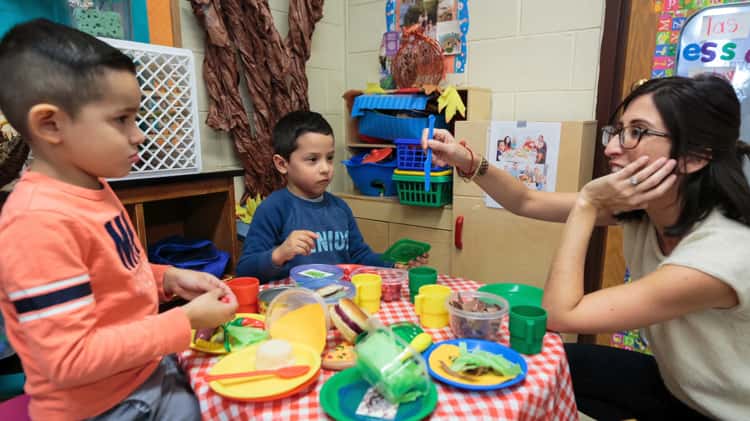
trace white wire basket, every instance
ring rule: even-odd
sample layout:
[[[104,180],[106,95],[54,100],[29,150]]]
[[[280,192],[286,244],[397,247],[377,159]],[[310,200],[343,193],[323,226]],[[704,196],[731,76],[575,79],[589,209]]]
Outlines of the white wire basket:
[[[119,180],[161,177],[197,173],[201,172],[201,154],[197,97],[197,86],[193,52],[189,50],[106,38],[100,38],[132,58],[136,64],[137,78],[143,94],[143,99],[137,120],[137,124],[147,137],[140,150],[140,162],[134,165],[129,175]]]

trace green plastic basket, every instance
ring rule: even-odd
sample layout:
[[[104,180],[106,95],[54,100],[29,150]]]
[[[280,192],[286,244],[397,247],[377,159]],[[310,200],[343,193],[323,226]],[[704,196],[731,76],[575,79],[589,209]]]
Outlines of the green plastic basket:
[[[425,191],[425,180],[424,175],[410,175],[398,174],[397,170],[392,176],[392,180],[396,182],[399,201],[404,204],[428,207],[441,207],[451,202],[452,198],[452,175],[444,176],[431,176],[431,188],[429,192]]]

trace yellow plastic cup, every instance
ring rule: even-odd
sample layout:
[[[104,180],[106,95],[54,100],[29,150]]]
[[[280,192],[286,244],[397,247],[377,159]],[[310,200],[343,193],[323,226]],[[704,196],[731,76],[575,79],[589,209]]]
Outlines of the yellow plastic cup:
[[[448,326],[449,322],[449,315],[447,305],[448,299],[452,292],[448,286],[434,284],[420,287],[418,293],[415,298],[415,313],[420,317],[420,322],[424,327],[431,328],[440,328]]]
[[[374,314],[379,311],[381,295],[382,293],[381,287],[382,283],[382,279],[380,275],[371,273],[365,273],[352,276],[351,281],[356,287],[355,303],[370,314]]]

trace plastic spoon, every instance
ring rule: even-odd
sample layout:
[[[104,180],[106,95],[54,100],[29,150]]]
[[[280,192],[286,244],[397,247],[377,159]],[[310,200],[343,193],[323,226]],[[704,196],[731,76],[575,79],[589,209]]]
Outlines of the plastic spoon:
[[[430,190],[431,179],[432,155],[432,150],[428,146],[426,153],[426,158],[424,163],[425,183],[425,191],[429,192]],[[428,132],[427,139],[432,139],[433,135],[435,120],[435,115],[428,115]]]
[[[209,382],[230,379],[271,375],[286,379],[298,377],[304,375],[309,372],[311,366],[305,365],[296,365],[292,366],[282,367],[277,369],[261,370],[257,370],[244,372],[210,375],[205,376],[205,380]]]
[[[419,353],[420,353],[427,349],[432,343],[432,337],[427,333],[420,333],[412,339],[409,345],[411,349]],[[399,356],[399,361],[402,362],[408,359],[412,355],[412,351],[407,347]]]

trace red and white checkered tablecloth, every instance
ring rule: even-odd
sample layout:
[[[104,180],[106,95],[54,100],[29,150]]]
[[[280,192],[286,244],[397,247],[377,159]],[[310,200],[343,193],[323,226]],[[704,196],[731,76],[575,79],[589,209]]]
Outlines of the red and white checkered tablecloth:
[[[578,414],[573,392],[568,364],[560,336],[550,332],[545,335],[542,353],[531,356],[524,356],[528,366],[527,378],[523,383],[495,391],[472,392],[454,388],[436,381],[438,388],[438,404],[430,420],[578,420]],[[222,397],[211,390],[204,378],[211,366],[218,361],[219,357],[192,350],[188,350],[180,354],[180,364],[189,376],[191,384],[198,398],[204,420],[302,420],[329,419],[319,404],[319,392],[323,385],[335,372],[322,370],[317,382],[308,389],[297,395],[271,402],[257,403],[247,403],[234,401]],[[382,302],[377,316],[386,325],[403,321],[419,322],[408,296],[408,288],[403,288],[403,300],[393,302]],[[458,291],[475,290],[481,285],[473,281],[443,276],[437,282]],[[438,329],[424,329],[433,336],[435,342],[454,338],[450,327]],[[507,323],[502,344],[508,346]],[[332,333],[328,342],[339,338]],[[266,286],[278,286],[280,282]]]

